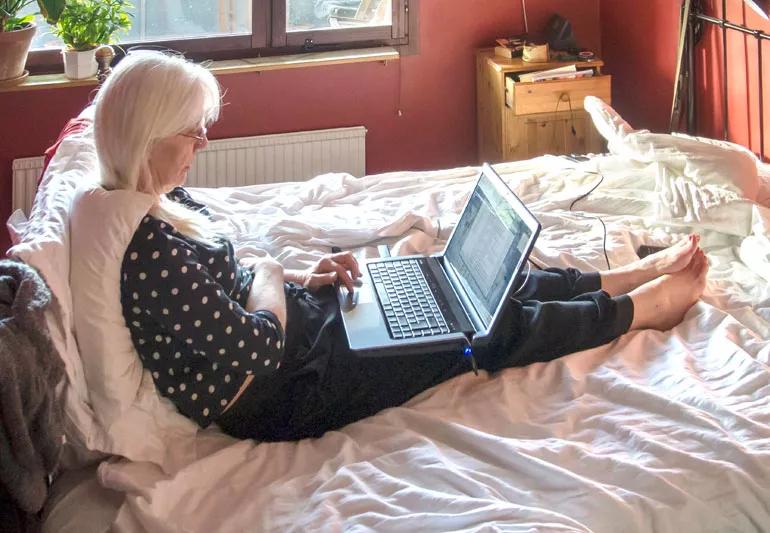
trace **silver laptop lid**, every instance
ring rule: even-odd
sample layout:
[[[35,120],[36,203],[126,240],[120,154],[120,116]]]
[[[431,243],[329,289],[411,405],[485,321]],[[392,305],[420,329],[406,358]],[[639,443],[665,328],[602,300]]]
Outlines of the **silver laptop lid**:
[[[514,282],[526,261],[540,230],[540,225],[535,218],[488,164],[484,164],[480,177],[448,242],[444,254],[444,264],[451,272],[449,276],[458,278],[460,282],[456,289],[461,290],[473,307],[480,326],[476,336],[484,337],[490,333],[506,299],[512,291]]]

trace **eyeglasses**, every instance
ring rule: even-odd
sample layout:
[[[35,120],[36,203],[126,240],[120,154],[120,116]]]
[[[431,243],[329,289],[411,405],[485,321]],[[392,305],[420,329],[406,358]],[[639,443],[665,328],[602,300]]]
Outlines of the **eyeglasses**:
[[[208,141],[207,136],[207,127],[202,127],[194,133],[180,133],[180,135],[189,138],[196,140],[196,146],[202,146]]]

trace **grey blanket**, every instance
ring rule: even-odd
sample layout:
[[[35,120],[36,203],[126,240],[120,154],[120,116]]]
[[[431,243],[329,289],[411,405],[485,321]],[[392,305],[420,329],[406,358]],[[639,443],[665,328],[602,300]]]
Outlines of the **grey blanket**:
[[[55,388],[64,376],[64,365],[51,343],[43,313],[51,303],[51,294],[43,280],[34,269],[20,262],[1,260],[0,265],[0,482],[23,511],[34,513],[41,509],[47,495],[47,479],[57,466],[63,439],[63,418],[61,402],[56,399]]]

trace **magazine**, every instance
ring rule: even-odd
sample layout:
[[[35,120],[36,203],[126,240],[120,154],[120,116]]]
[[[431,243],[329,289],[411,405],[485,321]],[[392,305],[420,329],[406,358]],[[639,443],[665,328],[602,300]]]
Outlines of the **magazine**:
[[[593,76],[593,69],[583,70],[578,70],[574,64],[562,67],[541,71],[530,72],[519,74],[518,77],[520,82],[533,82],[549,80],[564,79],[573,79]]]

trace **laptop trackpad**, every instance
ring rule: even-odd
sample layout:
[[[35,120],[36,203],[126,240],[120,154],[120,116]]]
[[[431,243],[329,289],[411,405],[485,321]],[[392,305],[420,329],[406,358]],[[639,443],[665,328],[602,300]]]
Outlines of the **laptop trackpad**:
[[[357,306],[370,303],[375,302],[374,293],[370,290],[362,290],[363,284],[359,284],[355,291],[353,293],[349,293],[346,288],[341,289],[342,297],[339,299],[344,312],[351,310]]]
[[[375,291],[367,274],[363,276],[364,283],[351,294],[344,287],[338,290],[338,299],[345,323],[350,347],[355,350],[392,342],[388,333],[388,329],[383,319]]]

